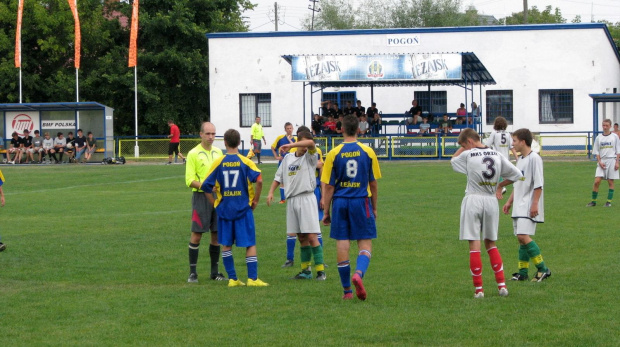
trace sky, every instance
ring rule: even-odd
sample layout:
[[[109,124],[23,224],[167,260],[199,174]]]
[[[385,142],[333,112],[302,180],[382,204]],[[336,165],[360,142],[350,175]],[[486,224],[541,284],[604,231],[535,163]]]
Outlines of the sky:
[[[278,31],[295,31],[302,30],[302,19],[313,12],[307,7],[312,6],[312,0],[249,0],[257,5],[254,10],[245,12],[243,16],[248,17],[250,31],[275,31],[274,16],[275,2],[279,7],[278,13],[279,18]],[[581,15],[581,21],[586,22],[604,20],[615,23],[620,22],[620,0],[528,0],[528,7],[537,6],[541,11],[550,4],[554,9],[558,7],[569,24],[576,15]],[[462,0],[463,10],[473,4],[480,14],[492,15],[499,19],[523,10],[523,0]],[[320,8],[321,1],[317,1],[317,8]]]

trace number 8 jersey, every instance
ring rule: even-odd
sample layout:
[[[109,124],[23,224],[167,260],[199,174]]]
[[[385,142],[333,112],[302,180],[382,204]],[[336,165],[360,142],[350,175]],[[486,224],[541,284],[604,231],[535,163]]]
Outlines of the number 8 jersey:
[[[377,158],[373,150],[369,147],[357,141],[355,142],[343,142],[328,153],[326,157],[321,178],[321,182],[335,186],[333,197],[356,198],[371,197],[368,183],[377,179],[381,178],[381,174]]]
[[[494,196],[500,177],[515,182],[523,177],[522,173],[505,157],[498,152],[487,147],[482,148],[475,148],[463,151],[459,156],[451,158],[451,163],[454,171],[468,175],[467,176],[466,194],[489,195]]]

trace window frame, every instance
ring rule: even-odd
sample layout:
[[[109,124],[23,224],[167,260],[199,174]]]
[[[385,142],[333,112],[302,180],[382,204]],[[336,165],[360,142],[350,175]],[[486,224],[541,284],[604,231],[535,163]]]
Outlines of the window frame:
[[[574,89],[539,89],[538,96],[539,124],[574,124]],[[544,105],[547,101],[543,100],[545,95],[549,95],[548,105]],[[550,107],[550,109],[546,109],[546,107]],[[561,98],[567,98],[564,100]],[[564,101],[566,104],[562,104]]]
[[[272,127],[272,100],[271,93],[239,93],[239,126],[242,128],[248,128],[252,126],[255,122],[255,118],[260,115],[261,118],[261,125],[266,128]],[[247,106],[253,108],[253,113],[250,118],[246,119],[246,123],[244,123],[244,110],[248,111],[248,107],[244,109],[245,103],[244,97],[249,97],[247,96],[251,96],[255,97],[254,104],[255,105]],[[260,108],[261,104],[264,105],[268,104],[269,106],[268,115]],[[247,123],[249,120],[249,124]]]
[[[514,91],[511,89],[502,89],[498,90],[486,90],[485,97],[486,117],[486,125],[493,125],[497,117],[504,117],[509,125],[514,124]],[[496,96],[500,98],[500,100],[508,96],[510,100],[508,103],[500,102],[498,103],[499,107],[493,106],[496,104],[490,101],[490,97],[495,97]],[[505,108],[504,105],[508,105],[508,108]]]

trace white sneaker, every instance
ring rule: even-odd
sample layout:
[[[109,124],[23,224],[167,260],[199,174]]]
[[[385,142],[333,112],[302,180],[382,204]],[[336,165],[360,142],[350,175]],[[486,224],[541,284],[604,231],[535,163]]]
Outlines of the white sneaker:
[[[509,293],[508,292],[507,288],[504,287],[504,288],[499,289],[499,296],[503,297],[507,297]]]
[[[10,161],[7,163],[11,164],[15,164],[15,161]]]
[[[483,298],[484,298],[484,292],[480,292],[476,294],[475,293],[474,298],[478,299]]]

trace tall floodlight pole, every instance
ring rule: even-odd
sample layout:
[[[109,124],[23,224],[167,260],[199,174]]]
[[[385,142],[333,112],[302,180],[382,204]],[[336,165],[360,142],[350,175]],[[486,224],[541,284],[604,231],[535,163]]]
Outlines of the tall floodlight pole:
[[[17,21],[16,30],[15,56],[15,67],[19,68],[19,103],[22,104],[22,72],[21,63],[22,57],[21,50],[22,46],[21,37],[21,30],[23,7],[23,0],[19,0],[18,5]]]
[[[134,154],[137,159],[139,156],[138,133],[138,96],[137,73],[137,47],[138,25],[139,4],[139,0],[134,0],[133,5],[132,12],[131,27],[130,36],[129,59],[128,67],[134,67],[134,107],[135,129],[135,141]]]
[[[320,0],[308,0],[313,3],[311,4],[313,5],[308,5],[308,10],[309,8],[312,12],[311,29],[312,32],[314,29],[314,21],[315,13],[320,12],[321,10],[320,8],[316,9],[316,3]]]

